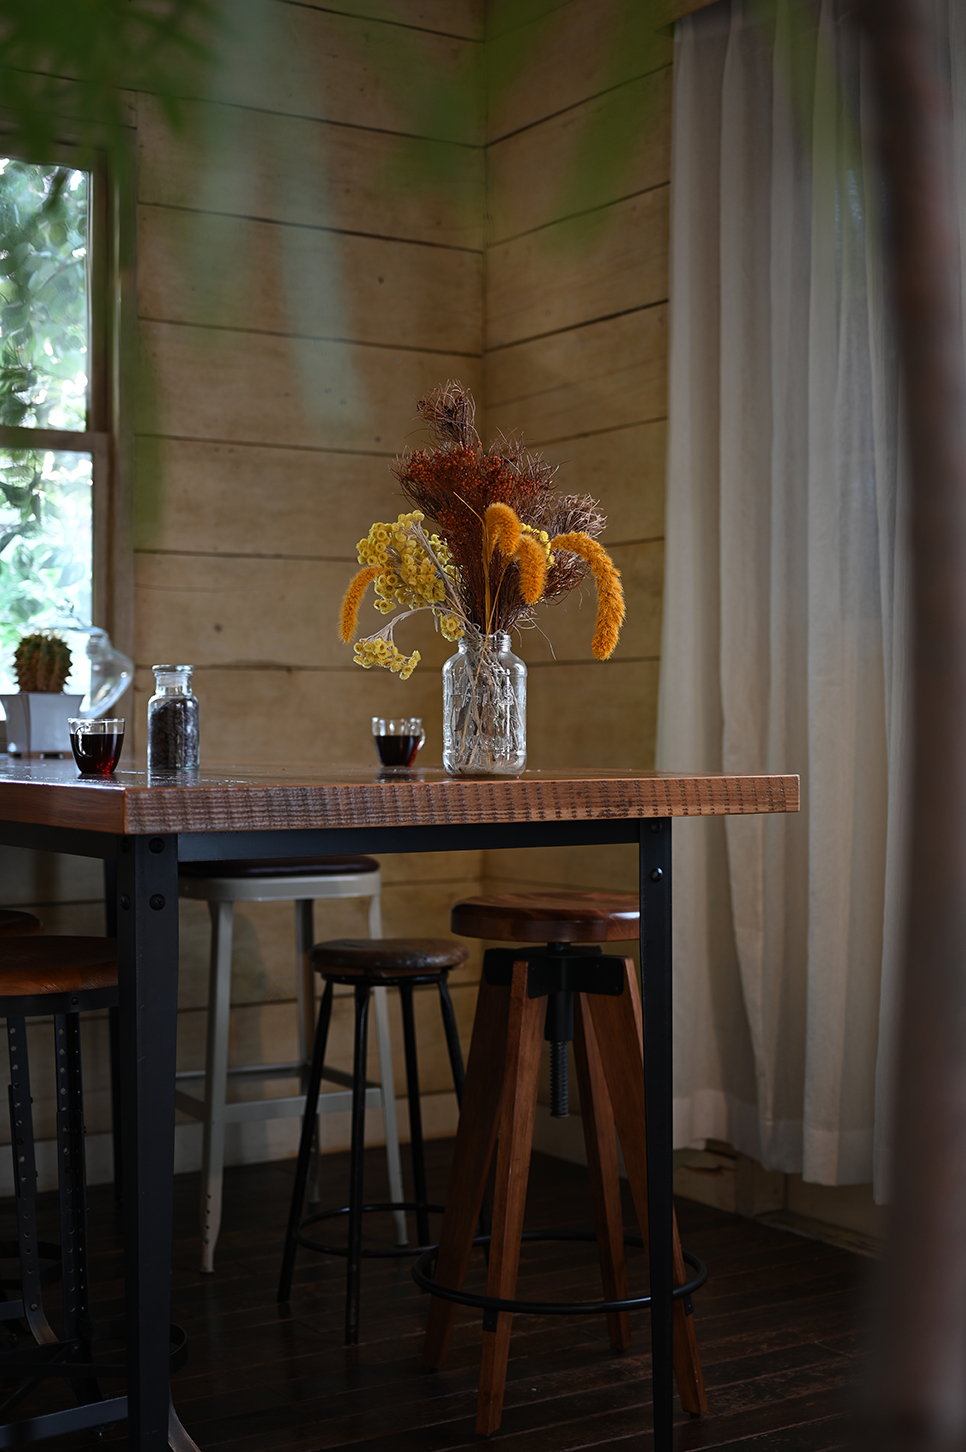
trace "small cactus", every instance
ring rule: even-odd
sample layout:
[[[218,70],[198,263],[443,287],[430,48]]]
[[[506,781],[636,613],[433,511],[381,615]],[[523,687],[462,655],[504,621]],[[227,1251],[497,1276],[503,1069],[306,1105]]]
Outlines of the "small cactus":
[[[19,643],[14,655],[14,668],[20,692],[57,693],[62,692],[71,667],[71,652],[65,641],[58,636],[45,631],[38,631],[22,638]]]

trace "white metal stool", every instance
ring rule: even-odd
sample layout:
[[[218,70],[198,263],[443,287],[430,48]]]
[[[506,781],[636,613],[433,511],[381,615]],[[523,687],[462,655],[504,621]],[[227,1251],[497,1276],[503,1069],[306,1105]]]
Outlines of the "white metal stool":
[[[204,1100],[179,1088],[176,1092],[176,1107],[204,1125],[201,1185],[202,1271],[211,1272],[221,1220],[226,1124],[303,1114],[316,1013],[314,975],[308,956],[314,942],[313,905],[315,900],[367,896],[369,937],[381,938],[381,875],[375,858],[361,857],[298,858],[182,864],[179,877],[180,896],[208,902],[212,928],[205,1069],[178,1072],[177,1081],[205,1078]],[[228,1067],[232,943],[235,902],[295,900],[298,976],[298,1061]],[[386,988],[373,992],[381,1082],[366,1084],[366,1107],[382,1108],[391,1199],[403,1201],[402,1181]],[[228,1079],[290,1078],[299,1076],[303,1092],[294,1096],[226,1103]],[[326,1079],[347,1086],[344,1091],[319,1096],[319,1113],[350,1110],[352,1102],[350,1073],[326,1068]],[[398,1245],[408,1244],[404,1211],[394,1215]]]

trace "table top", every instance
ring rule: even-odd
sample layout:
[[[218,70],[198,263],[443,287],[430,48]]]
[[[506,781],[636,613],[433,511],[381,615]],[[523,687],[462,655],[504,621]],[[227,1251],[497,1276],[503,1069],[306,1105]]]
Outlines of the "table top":
[[[594,820],[797,812],[800,804],[799,778],[794,775],[691,774],[634,770],[529,771],[516,778],[456,779],[431,766],[400,775],[381,774],[369,767],[320,769],[317,765],[267,768],[213,766],[194,771],[119,771],[107,778],[80,777],[73,761],[0,759],[0,817],[1,821],[120,834],[229,832],[308,828],[393,827]]]

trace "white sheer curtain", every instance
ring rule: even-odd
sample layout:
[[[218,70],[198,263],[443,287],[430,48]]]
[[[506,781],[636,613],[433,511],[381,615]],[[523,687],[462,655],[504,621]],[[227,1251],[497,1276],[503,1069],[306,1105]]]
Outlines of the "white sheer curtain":
[[[801,772],[802,815],[689,822],[676,826],[676,1143],[722,1138],[771,1167],[831,1185],[876,1180],[883,1192],[892,1007],[899,935],[904,737],[904,572],[897,366],[883,295],[867,84],[859,43],[830,0],[777,0],[769,7],[725,0],[677,25],[674,82],[670,399],[665,606],[658,744],[659,767]],[[961,0],[949,0],[950,16],[962,30]]]

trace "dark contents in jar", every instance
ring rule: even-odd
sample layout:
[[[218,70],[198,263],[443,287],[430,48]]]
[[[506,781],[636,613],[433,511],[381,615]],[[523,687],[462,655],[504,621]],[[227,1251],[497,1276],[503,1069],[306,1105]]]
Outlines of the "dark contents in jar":
[[[172,696],[151,703],[148,727],[148,765],[153,768],[174,768],[197,767],[199,763],[199,703],[195,696]]]

